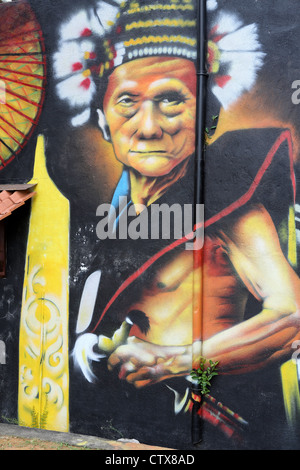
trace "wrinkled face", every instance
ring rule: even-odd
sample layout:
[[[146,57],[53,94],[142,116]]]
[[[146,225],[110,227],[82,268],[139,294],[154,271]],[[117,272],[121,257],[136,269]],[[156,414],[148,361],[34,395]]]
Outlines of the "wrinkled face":
[[[195,65],[190,61],[185,59],[163,58],[143,58],[122,65],[115,69],[109,79],[108,87],[104,99],[103,110],[110,133],[111,139],[117,159],[125,165],[134,169],[142,175],[153,177],[164,176],[193,153],[195,148],[196,81]]]

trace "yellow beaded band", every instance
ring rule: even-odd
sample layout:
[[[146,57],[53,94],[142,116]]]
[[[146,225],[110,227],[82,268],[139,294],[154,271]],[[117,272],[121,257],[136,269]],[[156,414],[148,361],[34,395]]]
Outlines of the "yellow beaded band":
[[[166,35],[160,36],[156,36],[150,35],[152,36],[145,36],[133,39],[127,40],[129,41],[124,41],[124,46],[126,47],[147,44],[153,43],[155,44],[159,43],[158,44],[166,42],[180,43],[188,45],[192,47],[196,45],[196,39],[192,38],[184,37],[180,35],[172,35],[170,36]]]
[[[129,24],[125,27],[126,31],[129,31],[133,29],[144,28],[149,28],[158,26],[179,27],[195,27],[196,25],[196,21],[194,20],[189,20],[175,19],[163,18],[165,19],[161,19],[142,21],[136,21]]]

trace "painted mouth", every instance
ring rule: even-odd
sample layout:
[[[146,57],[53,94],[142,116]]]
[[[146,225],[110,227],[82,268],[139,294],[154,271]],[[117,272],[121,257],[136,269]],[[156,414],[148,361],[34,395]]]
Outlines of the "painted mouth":
[[[148,149],[150,150],[142,151],[138,151],[130,150],[129,153],[134,155],[147,156],[157,155],[161,155],[165,157],[168,157],[168,153],[166,151],[162,150]]]

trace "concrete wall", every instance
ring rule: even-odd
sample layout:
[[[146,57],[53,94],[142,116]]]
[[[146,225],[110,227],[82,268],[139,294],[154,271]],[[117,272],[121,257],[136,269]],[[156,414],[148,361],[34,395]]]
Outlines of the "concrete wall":
[[[243,3],[234,0],[207,2],[208,68],[204,172],[197,175],[195,166],[200,148],[196,133],[197,107],[197,36],[195,3],[191,0],[150,2],[61,1],[32,0],[0,5],[0,51],[0,185],[26,183],[34,184],[35,196],[5,219],[7,242],[7,274],[0,282],[0,383],[1,421],[48,429],[90,434],[108,438],[133,438],[147,444],[193,449],[192,414],[194,396],[189,372],[199,365],[200,356],[219,362],[219,372],[199,410],[203,449],[298,449],[300,399],[297,366],[299,331],[299,197],[297,193],[299,150],[299,116],[298,1],[259,1]],[[204,203],[204,212],[196,220],[192,218],[194,203]],[[199,183],[203,198],[195,200]]]

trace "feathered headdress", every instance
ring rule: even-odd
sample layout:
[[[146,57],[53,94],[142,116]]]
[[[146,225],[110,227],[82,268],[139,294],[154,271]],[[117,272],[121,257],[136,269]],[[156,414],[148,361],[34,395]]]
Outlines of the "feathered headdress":
[[[53,58],[54,77],[56,81],[56,89],[58,97],[65,102],[73,113],[72,126],[78,126],[87,122],[91,114],[91,106],[94,99],[100,102],[99,92],[105,87],[107,77],[115,68],[124,63],[138,58],[154,56],[176,56],[197,62],[197,43],[196,0],[152,0],[152,2],[141,0],[124,1],[118,0],[100,0],[93,7],[77,11],[60,26],[58,49]],[[228,107],[254,85],[258,70],[262,67],[264,55],[259,42],[257,24],[246,25],[234,14],[217,10],[217,0],[207,0],[210,26],[208,46],[208,61],[209,73],[214,77],[212,90],[223,107]]]
[[[258,27],[255,23],[245,25],[241,19],[235,14],[223,11],[219,11],[215,16],[209,31],[208,40],[208,56],[209,72],[213,77],[212,86],[212,90],[222,106],[226,109],[239,99],[243,93],[248,91],[252,88],[256,81],[258,71],[262,68],[265,55],[261,49],[261,45],[259,41]]]

